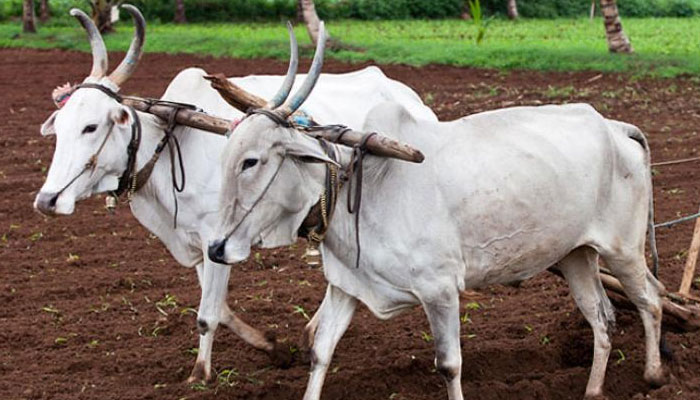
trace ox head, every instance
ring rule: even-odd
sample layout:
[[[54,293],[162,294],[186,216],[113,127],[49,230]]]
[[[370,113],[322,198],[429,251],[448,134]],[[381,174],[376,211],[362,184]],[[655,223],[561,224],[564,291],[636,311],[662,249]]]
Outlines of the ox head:
[[[136,30],[126,57],[111,74],[107,76],[108,58],[104,41],[92,20],[82,10],[72,9],[70,13],[78,20],[87,32],[92,51],[93,63],[90,74],[83,82],[87,84],[95,84],[108,88],[107,92],[90,87],[78,88],[68,84],[53,91],[53,99],[59,109],[52,114],[41,127],[41,135],[56,135],[56,147],[47,178],[35,200],[34,207],[46,215],[71,214],[74,210],[75,202],[88,197],[94,193],[116,190],[120,178],[127,167],[127,146],[131,137],[131,126],[135,118],[129,110],[106,92],[118,93],[121,85],[126,82],[135,69],[141,56],[145,37],[145,19],[136,7],[127,4],[120,6],[131,14],[135,22]],[[89,162],[92,167],[86,168]]]
[[[298,229],[309,211],[318,200],[323,189],[324,163],[335,163],[327,157],[317,141],[289,126],[286,121],[303,103],[317,81],[322,66],[326,35],[322,22],[315,55],[308,75],[303,84],[293,96],[288,97],[296,74],[296,44],[291,33],[292,55],[287,76],[279,92],[263,109],[253,113],[239,123],[224,149],[222,189],[220,195],[220,224],[218,230],[219,239],[211,242],[209,248],[209,257],[215,262],[232,264],[247,259],[253,245],[267,248],[288,245],[296,241]]]

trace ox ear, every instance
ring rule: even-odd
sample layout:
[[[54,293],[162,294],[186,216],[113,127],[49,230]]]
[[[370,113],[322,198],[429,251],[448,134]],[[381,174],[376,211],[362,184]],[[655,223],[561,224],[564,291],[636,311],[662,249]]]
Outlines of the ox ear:
[[[318,148],[310,145],[305,142],[292,142],[284,144],[284,149],[285,155],[295,158],[303,162],[310,163],[326,163],[333,164],[339,167],[340,165],[335,161],[330,158]]]
[[[54,126],[56,116],[59,111],[54,111],[51,115],[42,125],[40,129],[40,131],[42,136],[46,136],[55,135],[56,133],[55,128],[55,124]]]
[[[131,124],[133,118],[127,108],[123,106],[119,106],[115,108],[110,112],[110,117],[113,122],[118,125],[122,125]]]

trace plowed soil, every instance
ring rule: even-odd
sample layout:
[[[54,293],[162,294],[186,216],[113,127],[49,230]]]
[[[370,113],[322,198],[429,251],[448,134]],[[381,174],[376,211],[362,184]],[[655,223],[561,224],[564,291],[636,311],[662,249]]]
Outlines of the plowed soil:
[[[289,369],[280,369],[225,328],[219,328],[212,361],[218,380],[209,386],[184,384],[193,364],[197,338],[194,309],[198,307],[199,291],[195,271],[178,266],[159,241],[139,225],[124,205],[113,216],[105,213],[101,197],[80,203],[74,216],[55,219],[45,218],[32,210],[32,201],[43,180],[54,150],[54,139],[39,136],[39,126],[54,109],[49,94],[57,84],[80,81],[90,70],[90,55],[62,51],[0,50],[0,399],[301,399],[309,367],[300,356]],[[592,357],[592,332],[570,298],[566,284],[559,278],[546,272],[517,288],[498,286],[464,294],[462,304],[465,317],[462,325],[463,385],[466,399],[577,399],[583,396]],[[387,75],[411,85],[443,120],[480,111],[513,105],[573,102],[590,102],[604,115],[636,124],[649,135],[654,162],[699,155],[700,83],[695,77],[661,80],[588,72],[571,73],[501,72],[438,66],[382,66]],[[336,350],[324,391],[324,399],[446,399],[443,381],[434,369],[432,344],[427,321],[420,307],[389,321],[380,321],[361,308]],[[233,269],[228,303],[246,321],[264,330],[274,330],[280,339],[296,344],[308,316],[317,309],[326,286],[321,272],[299,262],[299,248],[262,252],[260,256]],[[669,324],[666,336],[675,356],[666,364],[671,373],[671,384],[652,390],[643,380],[643,330],[637,314],[620,308],[605,388],[609,399],[700,399],[700,333],[682,333]],[[178,71],[192,65],[231,76],[258,73],[285,73],[286,63],[270,60],[242,60],[147,54],[123,92],[145,96],[159,96]],[[700,192],[698,163],[654,168],[657,222],[696,211]],[[678,287],[693,227],[692,223],[659,230],[662,281],[673,291]],[[327,61],[326,72],[349,71],[363,66]],[[123,54],[112,54],[113,65]]]

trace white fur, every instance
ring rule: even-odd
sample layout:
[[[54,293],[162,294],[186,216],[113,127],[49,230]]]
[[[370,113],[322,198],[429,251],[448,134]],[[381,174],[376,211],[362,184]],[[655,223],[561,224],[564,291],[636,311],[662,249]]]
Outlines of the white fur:
[[[214,332],[219,323],[225,323],[256,347],[270,352],[270,343],[254,330],[252,338],[241,333],[241,323],[230,311],[226,303],[229,267],[211,263],[204,253],[217,224],[219,187],[221,179],[220,156],[226,142],[225,137],[180,126],[174,131],[181,144],[187,181],[184,193],[177,194],[179,209],[176,230],[173,226],[174,204],[168,151],[163,152],[147,184],[133,196],[131,207],[133,214],[143,226],[160,238],[177,261],[187,267],[196,267],[202,291],[198,320],[201,325],[200,347],[193,378],[208,378],[210,374],[210,358]],[[57,134],[57,145],[47,179],[39,194],[56,193],[80,171],[106,135],[109,117],[123,107],[96,89],[80,89],[74,93],[63,109],[51,116],[42,128],[42,132]],[[384,76],[377,67],[345,74],[325,74],[320,77],[316,91],[304,109],[318,121],[340,122],[359,129],[371,107],[388,98],[396,100],[413,110],[417,117],[435,121],[436,117],[410,88]],[[126,167],[126,148],[131,133],[130,122],[116,126],[99,157],[95,172],[81,177],[57,198],[55,213],[72,214],[76,202],[93,194],[116,189],[118,178]],[[161,99],[195,104],[210,114],[231,119],[243,115],[226,103],[203,77],[206,73],[197,67],[183,70],[170,84]],[[139,113],[143,127],[143,136],[137,159],[139,169],[149,160],[158,142],[163,136],[163,123],[155,117]],[[231,78],[234,82],[253,93],[266,98],[273,95],[284,78],[279,76],[252,76],[243,78]],[[98,131],[82,135],[83,127],[89,124],[99,124]]]
[[[356,269],[355,216],[346,212],[347,185],[343,188],[322,249],[325,275],[330,287],[312,324],[318,324],[312,351],[313,365],[305,400],[319,399],[323,382],[334,348],[350,321],[357,300],[361,301],[379,318],[386,319],[417,303],[424,307],[435,339],[437,368],[447,378],[449,399],[461,399],[461,356],[459,340],[459,291],[528,278],[552,266],[558,267],[570,283],[572,295],[595,332],[595,355],[586,395],[600,396],[610,349],[608,326],[614,314],[598,277],[598,255],[602,256],[623,284],[629,298],[639,308],[646,331],[647,360],[645,378],[658,383],[663,377],[658,348],[661,316],[659,293],[663,288],[645,267],[644,248],[651,191],[648,147],[637,127],[605,119],[588,105],[575,105],[509,108],[474,115],[450,122],[418,121],[403,106],[388,102],[372,109],[363,130],[385,134],[423,150],[426,162],[417,164],[368,156],[365,161],[362,206],[359,216],[361,259]],[[296,239],[296,229],[323,189],[325,167],[304,162],[304,158],[284,157],[283,148],[305,142],[311,158],[323,152],[316,142],[289,128],[279,127],[261,114],[243,122],[225,150],[219,237],[229,235],[222,259],[231,264],[248,258],[252,244],[260,243],[264,247],[290,244]],[[240,172],[240,160],[251,157],[268,158],[268,162]],[[279,175],[252,211],[245,213],[279,167]],[[343,166],[349,162],[349,149],[338,147]]]

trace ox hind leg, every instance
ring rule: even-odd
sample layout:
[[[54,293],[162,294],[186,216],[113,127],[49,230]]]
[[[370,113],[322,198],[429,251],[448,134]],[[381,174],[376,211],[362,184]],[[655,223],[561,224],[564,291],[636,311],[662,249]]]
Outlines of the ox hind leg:
[[[461,385],[461,374],[462,362],[460,338],[459,299],[458,292],[448,296],[448,298],[438,303],[422,303],[429,322],[434,339],[436,355],[435,362],[437,371],[442,375],[446,382],[449,400],[463,400],[463,395]]]
[[[357,300],[340,289],[332,285],[328,285],[322,304],[316,314],[318,318],[315,336],[311,353],[311,374],[303,400],[316,400],[320,399],[323,384],[333,353],[338,342],[348,327],[357,304]]]
[[[666,383],[666,376],[661,363],[659,346],[661,333],[662,305],[660,294],[665,292],[663,285],[652,275],[646,264],[643,249],[627,254],[623,251],[613,252],[601,251],[601,255],[615,276],[619,279],[628,298],[637,307],[642,320],[645,332],[646,361],[644,379],[653,386],[661,386]]]
[[[570,286],[570,291],[578,307],[592,328],[594,336],[594,350],[593,361],[586,389],[586,398],[592,398],[603,395],[603,388],[607,364],[611,348],[611,343],[609,337],[609,331],[615,323],[614,310],[604,290],[598,274],[598,254],[592,249],[588,247],[582,247],[573,251],[557,264],[558,268],[562,273]]]

